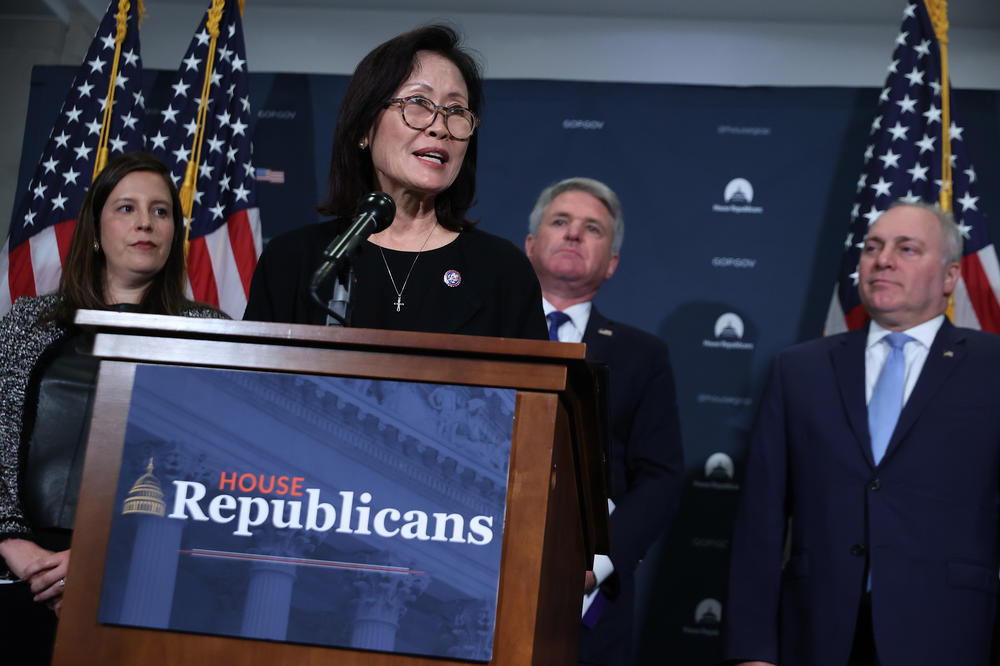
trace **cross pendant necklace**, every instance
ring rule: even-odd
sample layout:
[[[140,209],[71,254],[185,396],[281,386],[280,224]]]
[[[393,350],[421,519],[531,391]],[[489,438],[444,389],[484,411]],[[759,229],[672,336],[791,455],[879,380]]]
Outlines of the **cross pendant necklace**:
[[[397,295],[397,299],[393,303],[398,314],[404,304],[401,298],[417,260],[427,244],[437,227],[437,223],[435,222],[415,256],[400,288],[397,288],[393,275],[381,246],[378,247],[393,288]]]

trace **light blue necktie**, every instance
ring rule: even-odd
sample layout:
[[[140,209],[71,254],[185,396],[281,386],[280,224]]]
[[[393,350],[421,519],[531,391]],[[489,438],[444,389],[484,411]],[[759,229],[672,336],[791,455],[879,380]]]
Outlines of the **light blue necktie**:
[[[549,339],[553,341],[559,341],[558,332],[559,327],[571,319],[566,313],[556,310],[546,315],[549,322]]]
[[[900,414],[903,404],[906,364],[903,350],[904,344],[914,338],[900,332],[894,332],[887,335],[883,339],[890,347],[890,351],[875,384],[868,407],[868,417],[872,451],[874,461],[877,466],[886,451]]]

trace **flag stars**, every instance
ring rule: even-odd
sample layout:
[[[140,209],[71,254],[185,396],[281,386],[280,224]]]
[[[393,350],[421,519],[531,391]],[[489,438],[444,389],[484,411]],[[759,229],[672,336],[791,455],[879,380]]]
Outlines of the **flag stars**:
[[[71,167],[68,171],[64,172],[62,175],[64,179],[64,184],[68,185],[70,184],[77,185],[77,179],[80,173],[76,171]]]
[[[857,286],[859,281],[859,271],[856,269],[855,271],[847,276],[851,279],[854,286]]]
[[[85,146],[82,144],[74,149],[76,156],[76,160],[85,160],[89,159],[89,155],[92,149]]]
[[[67,120],[67,124],[74,122],[79,120],[80,115],[82,114],[82,110],[74,106],[72,109],[66,112]]]
[[[888,129],[892,136],[894,141],[901,140],[906,140],[909,127],[902,126],[898,120],[893,127]]]
[[[906,45],[909,34],[907,31],[901,31],[897,37],[895,41],[896,44],[901,46]]]
[[[96,55],[92,61],[87,61],[86,64],[90,65],[91,69],[91,73],[98,72],[103,72],[103,68],[106,62],[102,60]]]
[[[222,150],[221,149],[224,143],[223,141],[216,138],[217,137],[213,137],[208,139],[209,147],[209,152],[218,152],[221,154]]]
[[[52,210],[65,210],[65,204],[68,200],[68,197],[66,197],[61,194],[59,194],[51,200],[51,206]]]
[[[973,197],[968,191],[956,202],[962,205],[962,212],[970,210],[978,211],[977,204],[979,197]]]
[[[912,190],[908,190],[905,196],[900,197],[900,200],[909,203],[916,203],[920,201],[920,197],[913,194]]]
[[[235,24],[232,23],[227,26],[228,36],[230,38],[232,38],[235,33]]]
[[[976,182],[976,174],[973,167],[971,166],[962,172],[967,175],[969,179],[970,184]]]
[[[211,179],[214,167],[207,163],[203,162],[199,167],[199,177]]]
[[[198,67],[201,61],[201,59],[194,57],[196,56],[192,53],[190,57],[182,61],[186,67],[186,71],[197,70]]]
[[[890,192],[892,183],[884,180],[884,178],[880,177],[878,182],[874,183],[870,187],[875,193],[875,197],[884,196],[890,196]]]
[[[45,169],[45,173],[53,173],[58,165],[58,161],[54,157],[50,157],[48,161],[42,163],[42,165]]]
[[[116,78],[116,87],[124,90],[126,85],[128,81],[128,77],[120,73]]]
[[[870,134],[877,130],[881,128],[881,122],[884,116],[879,115],[874,118],[871,125]]]
[[[907,5],[903,12],[904,19],[907,18],[915,18],[916,5],[911,3]]]
[[[190,86],[189,84],[185,84],[183,81],[179,81],[171,86],[173,88],[175,97],[181,96],[186,97],[187,95],[187,90]]]
[[[254,177],[254,168],[251,162],[247,161],[243,165],[246,177]]]
[[[936,137],[931,137],[924,133],[922,140],[915,142],[915,145],[919,147],[921,156],[924,152],[933,151],[934,149],[934,144],[936,140]]]
[[[115,37],[111,34],[107,35],[98,39],[102,42],[103,50],[113,50],[115,47]]]
[[[915,107],[918,100],[916,99],[911,99],[907,93],[903,99],[897,101],[896,103],[900,108],[900,114],[911,113],[915,113]]]
[[[197,132],[198,124],[196,119],[192,118],[188,123],[184,125],[187,132],[187,137],[193,136]]]
[[[887,69],[889,73],[897,73],[897,68],[900,61],[897,59],[892,60]]]
[[[223,218],[224,208],[221,202],[217,202],[215,206],[209,208],[209,210],[212,214],[214,220],[221,219]]]
[[[877,210],[876,206],[872,206],[869,211],[863,214],[867,222],[867,226],[871,227],[872,225],[882,213],[882,211]]]
[[[920,70],[915,66],[914,66],[913,70],[909,73],[903,76],[908,80],[911,87],[915,85],[923,85],[924,83],[923,76],[924,78],[924,72]]]
[[[202,30],[194,36],[198,40],[198,45],[201,46],[208,44],[210,40],[210,35],[203,27]]]
[[[130,112],[121,118],[123,124],[127,129],[131,130],[135,130],[135,125],[138,120],[138,118],[132,116],[132,112]]]
[[[224,111],[216,116],[218,122],[221,127],[225,127],[230,125],[231,117],[228,111]]]
[[[139,60],[139,56],[131,49],[127,50],[129,51],[123,53],[123,58],[124,56],[126,62],[126,66],[135,66]]]
[[[36,213],[34,211],[30,211],[24,215],[24,222],[25,226],[33,226],[34,222],[34,218],[36,217]]]
[[[80,98],[89,97],[92,90],[93,90],[94,86],[93,84],[88,83],[85,81],[84,83],[77,87],[78,93]]]
[[[57,147],[67,147],[67,144],[70,137],[64,130],[59,136],[54,137]]]
[[[174,110],[170,104],[162,113],[163,117],[163,123],[172,122],[176,122],[176,117],[180,110]]]
[[[188,154],[184,147],[179,147],[173,151],[176,161],[182,164],[186,162],[188,158]]]
[[[233,190],[233,194],[235,195],[235,201],[241,201],[248,202],[248,197],[250,190],[246,188],[244,188],[242,184]]]
[[[942,88],[940,83],[936,79],[928,84],[934,91],[935,96],[940,97]]]
[[[218,56],[220,60],[227,63],[234,52],[224,46],[220,45],[217,50]]]
[[[922,166],[918,163],[911,168],[905,171],[911,175],[911,181],[915,182],[919,180],[926,182],[927,180],[926,175],[930,167]]]
[[[883,168],[887,169],[891,167],[899,167],[898,161],[901,156],[900,154],[893,153],[891,149],[888,149],[885,154],[878,156],[878,157],[883,163]]]
[[[922,114],[927,120],[927,124],[931,124],[935,122],[941,123],[941,113],[943,112],[932,103],[926,112]]]
[[[883,88],[880,94],[879,99],[880,102],[886,102],[889,100],[891,91],[891,86],[886,86],[888,87]]]
[[[223,192],[227,191],[231,189],[231,175],[227,174],[221,178],[219,182],[220,191]]]
[[[866,185],[867,181],[867,174],[862,173],[859,177],[858,181],[856,185],[856,192],[860,192],[862,188]]]
[[[242,106],[243,111],[247,112],[251,111],[250,110],[249,96],[245,96],[239,99]]]
[[[238,150],[235,146],[231,146],[227,151],[226,160],[227,158],[227,163],[235,162]]]
[[[919,57],[923,57],[929,55],[930,51],[931,40],[923,40],[917,45],[913,47],[914,51],[918,54]]]
[[[133,92],[133,98],[135,106],[140,108],[144,108],[144,97],[140,91]]]
[[[860,203],[855,203],[852,208],[851,217],[852,222],[857,219],[860,214]]]
[[[238,119],[231,125],[232,131],[234,136],[240,136],[244,135],[244,130],[249,126]]]
[[[162,131],[158,131],[157,134],[149,139],[153,145],[153,149],[166,150],[166,142],[168,137],[163,135]]]
[[[963,237],[967,240],[969,240],[970,236],[969,232],[971,231],[972,227],[961,222],[957,222],[956,225]]]
[[[127,142],[121,139],[121,135],[120,134],[113,139],[109,139],[109,143],[112,151],[117,152],[124,152]]]
[[[950,126],[949,131],[950,136],[953,141],[961,141],[964,128],[956,126],[954,122],[951,122]]]
[[[845,240],[844,245],[844,249],[846,250],[850,249],[851,246],[853,242],[853,233],[849,232]]]
[[[210,85],[214,86],[218,86],[221,82],[222,78],[222,74],[217,71],[213,71],[211,77],[211,83]]]
[[[43,185],[40,182],[33,190],[33,195],[34,193],[33,199],[39,198],[43,196],[47,186]]]
[[[239,55],[235,54],[232,59],[232,71],[237,72],[242,71],[244,65],[246,61],[240,59]]]

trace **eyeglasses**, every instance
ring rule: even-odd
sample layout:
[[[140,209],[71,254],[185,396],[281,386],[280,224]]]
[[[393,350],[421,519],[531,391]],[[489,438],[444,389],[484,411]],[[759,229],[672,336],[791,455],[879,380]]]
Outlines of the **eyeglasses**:
[[[443,114],[446,127],[452,138],[463,141],[468,140],[472,135],[480,121],[470,109],[460,106],[443,107],[422,96],[415,95],[404,98],[396,98],[388,100],[385,107],[395,105],[399,107],[405,124],[415,130],[425,130],[434,123],[439,113]]]

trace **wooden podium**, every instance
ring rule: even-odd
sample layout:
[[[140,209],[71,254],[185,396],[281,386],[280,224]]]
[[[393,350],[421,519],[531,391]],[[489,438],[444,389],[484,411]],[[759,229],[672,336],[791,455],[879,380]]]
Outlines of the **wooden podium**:
[[[508,339],[172,317],[81,310],[76,324],[94,333],[94,354],[102,361],[72,545],[72,554],[53,661],[55,665],[103,664],[380,665],[433,665],[477,662],[117,626],[97,622],[105,563],[135,364],[159,364],[509,388],[517,391],[508,481],[492,664],[575,665],[584,575],[595,552],[610,552],[604,465],[605,424],[595,376],[584,360],[584,345]]]

